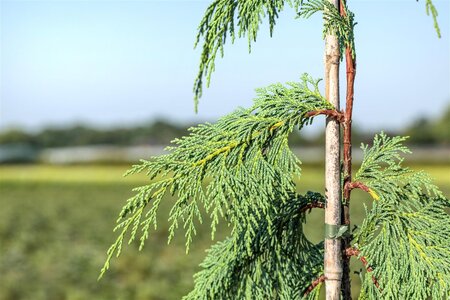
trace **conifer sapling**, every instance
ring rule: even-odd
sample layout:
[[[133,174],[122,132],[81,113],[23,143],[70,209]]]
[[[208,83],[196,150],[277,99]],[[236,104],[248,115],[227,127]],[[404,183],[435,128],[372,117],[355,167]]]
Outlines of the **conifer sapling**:
[[[207,123],[191,128],[189,135],[174,141],[167,154],[144,160],[130,169],[127,174],[145,172],[149,178],[149,184],[134,189],[135,195],[127,201],[119,215],[115,229],[119,236],[109,249],[101,277],[109,267],[112,257],[121,253],[123,243],[139,240],[141,250],[152,227],[156,227],[158,209],[166,194],[177,198],[169,214],[169,242],[179,226],[184,228],[187,252],[199,225],[206,216],[211,220],[212,237],[220,221],[232,227],[230,236],[212,246],[195,277],[195,288],[183,299],[318,299],[323,282],[327,285],[326,299],[351,299],[349,262],[352,257],[360,261],[366,269],[361,274],[360,299],[450,299],[450,217],[448,211],[450,203],[424,172],[415,172],[403,166],[402,154],[410,152],[403,144],[405,137],[390,137],[383,133],[376,135],[371,145],[362,145],[363,161],[358,171],[352,175],[351,127],[356,60],[354,33],[356,22],[345,1],[311,0],[215,0],[208,7],[199,27],[197,44],[202,44],[200,68],[194,87],[196,109],[205,78],[209,84],[217,53],[223,54],[223,47],[227,38],[248,36],[249,46],[256,40],[259,25],[266,16],[269,21],[271,35],[279,12],[288,4],[294,8],[299,18],[308,18],[317,13],[322,13],[324,19],[323,38],[336,40],[338,61],[345,59],[347,75],[345,111],[339,110],[339,102],[331,102],[330,77],[326,65],[325,96],[320,93],[320,81],[307,74],[302,75],[299,82],[272,85],[258,90],[253,106],[247,109],[239,109],[212,124]],[[310,191],[303,195],[298,194],[296,186],[301,176],[300,159],[289,149],[288,138],[294,130],[311,124],[317,115],[323,115],[343,130],[342,167],[338,171],[338,208],[341,213],[337,224],[325,224],[324,242],[312,243],[303,232],[306,214],[312,209],[324,209],[330,206],[329,194]],[[362,189],[373,198],[372,208],[366,207],[366,216],[361,226],[351,230],[349,204],[352,189]],[[338,284],[334,288],[331,276],[324,267],[324,245],[336,242],[342,245],[331,254],[338,257],[340,272],[335,280]],[[438,36],[437,12],[431,0],[426,0],[426,13],[431,13]],[[339,135],[338,140],[331,145],[340,151]]]

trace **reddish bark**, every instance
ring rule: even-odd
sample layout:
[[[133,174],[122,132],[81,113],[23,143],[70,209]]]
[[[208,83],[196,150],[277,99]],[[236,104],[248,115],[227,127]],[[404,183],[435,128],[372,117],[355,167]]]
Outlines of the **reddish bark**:
[[[325,203],[319,202],[313,202],[315,203],[311,203],[302,207],[300,211],[301,212],[305,212],[309,210],[309,211],[313,208],[323,208],[321,209],[325,208]]]
[[[314,110],[316,111],[311,111],[306,113],[305,116],[308,117],[313,117],[319,115],[326,115],[326,116],[335,118],[339,123],[343,123],[345,119],[344,113],[340,112],[336,110]]]
[[[346,249],[345,250],[345,256],[349,258],[352,256],[358,257],[358,258],[362,263],[368,272],[372,272],[373,270],[373,268],[369,265],[368,264],[367,260],[364,256],[360,256],[360,252],[358,249],[351,247]],[[380,287],[377,279],[373,276],[372,275],[372,280],[375,286],[379,289],[380,289]]]
[[[326,278],[324,277],[326,276],[322,275],[319,277],[311,283],[309,287],[304,291],[303,295],[306,296],[312,291],[313,291],[315,287],[319,285],[320,283],[324,282]]]
[[[361,182],[347,182],[345,186],[344,187],[344,191],[348,191],[348,192],[356,188],[358,188],[368,193],[370,192],[369,188],[364,184]]]
[[[346,65],[346,103],[345,116],[343,124],[343,168],[344,180],[343,203],[344,203],[342,212],[343,212],[342,220],[344,225],[350,226],[350,215],[349,206],[351,189],[344,189],[352,181],[352,146],[351,142],[352,134],[352,116],[354,96],[354,84],[356,73],[356,61],[353,55],[351,47],[347,46],[345,51]],[[351,299],[350,265],[350,260],[348,256],[343,259],[343,277],[342,288],[343,298],[346,300]],[[342,17],[347,17],[344,0],[340,0],[340,13]],[[349,247],[351,242],[351,237],[344,237],[342,245],[342,249],[345,249]]]

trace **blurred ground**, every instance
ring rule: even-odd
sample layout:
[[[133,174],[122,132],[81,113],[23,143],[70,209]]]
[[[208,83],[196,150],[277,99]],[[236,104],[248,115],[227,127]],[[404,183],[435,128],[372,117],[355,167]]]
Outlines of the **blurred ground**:
[[[198,265],[205,256],[205,250],[213,243],[210,238],[208,224],[204,224],[200,229],[189,254],[185,255],[183,235],[177,236],[171,245],[167,245],[167,216],[172,200],[167,198],[160,210],[161,221],[157,231],[152,231],[143,253],[138,253],[136,245],[127,246],[120,257],[112,262],[111,269],[100,282],[96,281],[108,248],[115,236],[112,230],[117,215],[125,200],[132,195],[131,188],[146,183],[146,179],[142,174],[123,179],[121,175],[129,166],[88,166],[9,165],[0,167],[0,291],[0,300],[33,299],[179,299],[193,287],[193,275],[198,269]],[[302,178],[298,185],[301,192],[309,190],[323,191],[323,167],[319,165],[304,165]],[[429,171],[448,198],[450,194],[450,164],[444,165],[412,165],[412,169]],[[313,241],[320,241],[323,230],[322,211],[313,211],[308,217],[307,234]],[[355,191],[352,202],[353,224],[358,224],[364,216],[363,203],[371,205],[365,194]],[[221,227],[215,239],[221,240],[227,233],[227,228]],[[359,285],[359,276],[353,275],[353,286],[355,293]],[[357,262],[352,268],[358,271],[361,267]]]

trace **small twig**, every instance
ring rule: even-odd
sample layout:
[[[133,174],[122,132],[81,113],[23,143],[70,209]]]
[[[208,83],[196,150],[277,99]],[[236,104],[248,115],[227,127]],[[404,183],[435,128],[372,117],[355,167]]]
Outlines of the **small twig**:
[[[305,212],[309,210],[310,212],[312,209],[313,208],[321,208],[321,209],[325,208],[325,203],[323,202],[312,202],[314,203],[310,203],[302,207],[301,206],[300,212]]]
[[[364,256],[360,256],[360,251],[357,249],[353,247],[352,247],[345,249],[345,255],[348,257],[354,256],[358,258],[362,263],[368,272],[372,272],[373,270],[373,268],[369,265],[367,260]],[[373,275],[372,278],[372,280],[375,286],[379,289],[380,289],[380,287],[377,278],[376,279]]]
[[[344,113],[341,112],[336,110],[330,109],[326,109],[322,110],[317,110],[308,112],[304,115],[307,117],[313,117],[319,115],[326,115],[326,116],[335,118],[339,123],[343,123],[345,120],[345,118]]]
[[[352,182],[348,181],[350,182],[346,182],[344,186],[344,192],[350,193],[350,191],[356,188],[358,188],[370,194],[374,200],[379,200],[380,198],[378,194],[373,190],[371,189],[361,182]]]
[[[344,189],[347,190],[352,190],[356,188],[358,188],[368,193],[370,192],[370,190],[366,185],[361,182],[356,181],[354,182],[347,182],[345,185]]]
[[[304,290],[303,295],[306,296],[312,291],[313,291],[315,287],[316,287],[321,283],[323,283],[326,279],[325,275],[321,275],[316,279]]]

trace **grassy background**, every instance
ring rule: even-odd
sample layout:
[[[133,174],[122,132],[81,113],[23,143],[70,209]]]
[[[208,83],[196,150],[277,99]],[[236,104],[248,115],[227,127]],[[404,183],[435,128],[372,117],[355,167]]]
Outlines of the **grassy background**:
[[[152,232],[144,250],[139,255],[135,245],[126,247],[120,258],[113,261],[111,269],[100,282],[96,280],[105,257],[105,253],[115,236],[112,231],[116,217],[125,200],[132,195],[131,188],[146,183],[145,176],[138,175],[123,179],[121,175],[129,166],[60,166],[25,165],[21,166],[0,166],[0,299],[178,299],[193,287],[192,275],[198,270],[198,265],[205,255],[204,251],[213,243],[210,238],[208,225],[204,224],[193,243],[190,254],[185,255],[183,235],[178,235],[171,245],[167,246],[167,225],[165,221],[173,199],[167,199],[162,206],[160,213],[161,220],[157,231]],[[298,185],[301,192],[308,190],[323,191],[323,166],[303,166],[303,178]],[[448,197],[450,193],[450,165],[413,165],[412,169],[428,171]],[[323,211],[313,211],[308,217],[306,233],[313,241],[319,241],[323,234]],[[370,205],[370,201],[363,192],[355,191],[351,208],[353,224],[359,224],[364,216],[363,203]],[[215,240],[225,237],[228,228],[220,228]],[[359,284],[359,278],[354,274],[353,285],[356,294]],[[353,268],[358,271],[362,266],[355,262]]]

